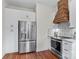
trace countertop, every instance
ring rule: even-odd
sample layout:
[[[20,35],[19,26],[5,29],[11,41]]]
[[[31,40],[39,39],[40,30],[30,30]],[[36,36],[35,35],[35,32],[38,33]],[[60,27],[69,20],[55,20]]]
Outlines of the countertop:
[[[49,35],[47,36],[50,37],[52,39],[64,40],[66,41],[73,42],[77,40],[75,38],[67,37],[56,37]]]

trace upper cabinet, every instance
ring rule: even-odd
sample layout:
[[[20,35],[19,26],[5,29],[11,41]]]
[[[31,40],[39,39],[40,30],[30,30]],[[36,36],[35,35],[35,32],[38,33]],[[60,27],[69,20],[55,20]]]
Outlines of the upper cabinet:
[[[21,12],[17,14],[20,14],[18,16],[19,20],[24,20],[22,19],[29,21],[35,21],[35,12],[23,11],[19,11]]]
[[[62,0],[58,1],[58,10],[54,19],[53,23],[55,24],[59,24],[64,22],[68,22],[69,20],[69,11],[68,0]]]
[[[76,27],[76,1],[75,0],[71,0],[69,4],[69,6],[70,18],[69,23],[70,21],[70,27]]]

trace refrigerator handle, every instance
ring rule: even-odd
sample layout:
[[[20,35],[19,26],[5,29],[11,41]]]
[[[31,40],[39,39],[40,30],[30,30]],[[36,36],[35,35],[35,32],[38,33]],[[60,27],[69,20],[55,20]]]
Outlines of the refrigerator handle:
[[[28,25],[28,40],[29,38],[29,23]]]
[[[25,40],[26,38],[26,33],[25,35]]]

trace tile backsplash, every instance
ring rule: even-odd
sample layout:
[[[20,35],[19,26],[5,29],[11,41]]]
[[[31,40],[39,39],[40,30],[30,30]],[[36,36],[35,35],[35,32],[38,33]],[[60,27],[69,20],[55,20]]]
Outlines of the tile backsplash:
[[[58,24],[58,29],[68,29],[70,25],[70,24],[71,23],[68,22],[64,23]]]
[[[68,29],[70,25],[70,23],[68,22],[64,23],[58,24],[51,24],[49,27],[49,29]]]

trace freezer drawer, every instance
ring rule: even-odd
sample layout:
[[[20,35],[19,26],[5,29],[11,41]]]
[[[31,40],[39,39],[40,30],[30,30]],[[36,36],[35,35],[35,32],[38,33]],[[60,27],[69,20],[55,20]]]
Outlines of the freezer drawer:
[[[19,53],[26,53],[36,51],[36,41],[29,41],[27,42],[19,42],[19,49],[18,47]]]

